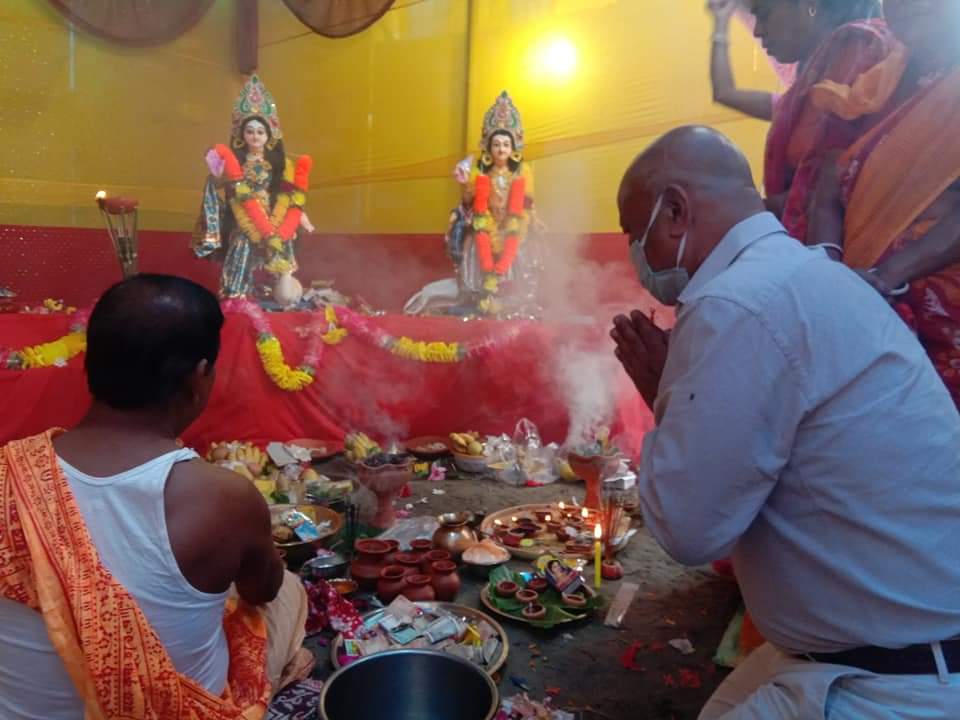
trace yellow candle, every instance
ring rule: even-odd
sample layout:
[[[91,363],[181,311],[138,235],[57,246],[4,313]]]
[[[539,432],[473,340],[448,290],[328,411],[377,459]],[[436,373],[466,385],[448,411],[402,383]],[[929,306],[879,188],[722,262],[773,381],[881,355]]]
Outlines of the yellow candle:
[[[600,523],[595,524],[594,537],[595,537],[594,550],[595,574],[595,588],[600,588],[601,584],[602,560],[602,550],[601,545],[602,531]]]

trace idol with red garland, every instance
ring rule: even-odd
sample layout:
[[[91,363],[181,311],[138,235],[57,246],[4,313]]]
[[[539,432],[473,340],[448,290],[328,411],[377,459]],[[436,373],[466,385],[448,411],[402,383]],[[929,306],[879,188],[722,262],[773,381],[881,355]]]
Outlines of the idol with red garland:
[[[537,313],[536,290],[540,261],[536,246],[531,240],[531,224],[537,224],[534,208],[534,182],[532,169],[524,159],[524,133],[520,113],[505,90],[485,115],[482,130],[479,160],[469,157],[456,166],[454,176],[462,188],[462,205],[453,211],[447,238],[447,250],[457,269],[460,302],[485,314]]]
[[[303,289],[293,274],[298,268],[293,245],[300,229],[311,233],[314,229],[303,209],[312,161],[305,154],[294,160],[286,156],[275,102],[258,77],[253,74],[244,85],[233,109],[230,146],[219,144],[208,151],[206,158],[209,174],[204,191],[201,213],[194,232],[192,246],[196,256],[221,260],[220,293],[222,297],[242,297],[252,294],[255,271],[261,269],[272,275],[274,300],[284,306],[297,304]]]

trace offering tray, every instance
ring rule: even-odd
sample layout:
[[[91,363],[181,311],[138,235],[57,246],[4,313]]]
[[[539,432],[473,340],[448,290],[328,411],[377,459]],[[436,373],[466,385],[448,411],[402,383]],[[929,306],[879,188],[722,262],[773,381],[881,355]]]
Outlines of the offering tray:
[[[548,628],[575,623],[579,623],[592,617],[596,611],[595,607],[583,611],[573,616],[566,618],[553,618],[549,622],[529,620],[518,613],[511,613],[497,607],[491,594],[491,585],[489,584],[481,588],[480,595],[480,601],[490,612],[509,620],[526,624],[533,627]],[[585,596],[596,602],[597,595],[593,589],[585,585],[580,589]]]
[[[508,545],[495,532],[497,519],[505,527],[511,527],[513,517],[524,518],[536,518],[538,513],[549,513],[555,519],[560,517],[557,504],[527,504],[502,509],[486,516],[480,527],[482,533],[495,539],[511,553],[514,558],[533,561],[541,555],[548,553],[559,557],[576,558],[591,561],[593,557],[593,540],[585,541],[582,552],[567,552],[565,541],[544,537],[546,533],[542,532],[533,538],[535,544],[531,547],[516,547]],[[612,547],[614,554],[624,548],[629,540],[628,533],[631,521],[630,517],[624,514],[614,536],[619,539]],[[592,524],[586,531],[593,532]],[[545,526],[544,522],[538,521],[539,526]],[[577,512],[581,509],[578,505]]]
[[[465,619],[469,622],[485,622],[493,628],[500,642],[499,654],[486,666],[481,666],[488,675],[493,675],[502,668],[507,659],[509,651],[509,639],[502,626],[485,612],[460,604],[445,602],[434,602],[418,601],[413,604],[428,614],[433,610],[442,610]],[[339,669],[343,666],[344,650],[344,640],[342,634],[337,634],[333,641],[330,650],[331,663],[335,669]],[[364,624],[368,627],[375,623],[385,613],[386,608],[379,608],[363,615]],[[381,652],[388,652],[404,649],[401,645]]]

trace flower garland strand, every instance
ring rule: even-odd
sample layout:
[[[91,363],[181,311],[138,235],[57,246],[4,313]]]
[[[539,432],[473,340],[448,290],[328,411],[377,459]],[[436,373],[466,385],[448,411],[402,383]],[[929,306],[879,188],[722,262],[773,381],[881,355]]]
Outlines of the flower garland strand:
[[[72,321],[67,334],[53,341],[17,349],[0,348],[0,368],[22,370],[46,367],[65,367],[68,361],[86,350],[86,327],[91,310],[84,309],[79,311],[70,312]],[[46,300],[43,305],[53,311],[64,309],[61,303],[58,308],[50,304],[56,301]]]

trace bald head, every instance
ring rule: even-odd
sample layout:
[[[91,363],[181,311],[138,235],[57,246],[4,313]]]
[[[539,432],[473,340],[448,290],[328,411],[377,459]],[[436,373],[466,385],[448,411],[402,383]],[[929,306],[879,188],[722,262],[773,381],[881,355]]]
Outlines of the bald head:
[[[739,189],[755,190],[750,166],[742,152],[724,135],[706,126],[683,126],[665,134],[634,159],[622,179],[619,194],[619,203],[622,211],[624,201],[634,192],[660,193],[670,182],[701,190],[721,193]]]
[[[673,130],[658,139],[632,162],[623,176],[618,193],[618,205],[622,229],[633,238],[640,236],[651,226],[645,253],[654,271],[676,266],[681,239],[688,238],[680,263],[692,275],[709,253],[735,224],[763,210],[763,204],[754,184],[749,164],[740,150],[721,133],[703,126],[685,126]],[[658,198],[662,203],[656,217],[652,217]]]

